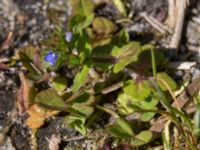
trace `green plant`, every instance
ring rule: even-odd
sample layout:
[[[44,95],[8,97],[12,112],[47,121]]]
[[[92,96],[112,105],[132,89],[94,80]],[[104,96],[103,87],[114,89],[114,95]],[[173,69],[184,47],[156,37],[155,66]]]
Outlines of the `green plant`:
[[[92,134],[91,124],[95,123],[100,118],[104,119],[104,113],[110,114],[112,120],[104,123],[100,128],[105,128],[105,130],[120,141],[125,141],[134,147],[142,146],[151,141],[154,137],[153,133],[149,130],[150,125],[149,121],[157,114],[164,114],[169,116],[179,130],[183,131],[182,135],[189,146],[194,149],[193,142],[187,137],[187,133],[183,128],[193,131],[194,126],[188,118],[181,111],[176,109],[171,106],[170,102],[172,98],[169,94],[172,91],[177,89],[177,84],[166,72],[157,72],[158,67],[162,68],[165,58],[163,53],[150,44],[142,45],[138,42],[130,41],[129,35],[126,30],[121,29],[113,22],[106,18],[94,15],[94,5],[85,0],[80,0],[77,6],[79,8],[75,14],[71,19],[69,25],[69,32],[65,33],[58,27],[50,36],[50,38],[42,42],[45,48],[39,50],[31,46],[24,47],[19,53],[20,59],[24,66],[29,71],[26,75],[28,79],[22,78],[24,84],[21,85],[23,100],[28,101],[26,108],[30,116],[27,125],[31,128],[38,128],[44,124],[44,119],[63,111],[65,115],[64,123],[77,131],[86,137]],[[199,135],[198,127],[199,123],[198,110],[195,116],[195,135]],[[167,141],[166,147],[170,148],[169,137],[164,135],[165,141]],[[136,116],[133,120],[125,119],[128,115]],[[34,116],[40,117],[40,120],[34,120]],[[137,125],[139,123],[145,124],[142,127]],[[158,108],[158,104],[162,104],[162,108]],[[121,9],[121,13],[126,13]],[[62,73],[63,70],[68,73]],[[183,127],[183,122],[186,127]],[[117,82],[121,84],[114,84]]]

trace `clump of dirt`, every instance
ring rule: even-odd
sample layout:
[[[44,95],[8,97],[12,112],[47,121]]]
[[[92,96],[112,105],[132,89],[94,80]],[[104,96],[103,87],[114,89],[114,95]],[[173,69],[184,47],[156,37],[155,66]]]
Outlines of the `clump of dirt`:
[[[29,131],[27,128],[22,126],[23,125],[18,124],[14,123],[16,124],[13,124],[10,130],[9,135],[11,139],[12,143],[16,150],[31,150],[31,144],[30,140],[31,142]]]

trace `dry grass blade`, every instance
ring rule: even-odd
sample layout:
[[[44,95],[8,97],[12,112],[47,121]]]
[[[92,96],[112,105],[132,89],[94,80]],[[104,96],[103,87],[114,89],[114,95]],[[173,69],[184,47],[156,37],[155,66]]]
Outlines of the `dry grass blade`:
[[[106,88],[105,88],[101,91],[103,94],[107,94],[116,90],[122,87],[123,86],[123,82],[119,82],[117,83],[112,85]]]
[[[156,24],[154,19],[153,21],[152,18],[151,18],[144,12],[139,14],[153,27],[158,31],[163,34],[165,34],[166,33],[164,29],[159,26],[157,22]]]
[[[13,32],[9,32],[6,38],[0,47],[0,52],[6,49],[9,44],[11,41],[13,36]]]
[[[21,81],[21,85],[19,91],[18,89],[16,101],[18,109],[20,115],[26,112],[28,108],[29,94],[29,87],[28,82],[23,73],[21,72],[19,75]]]
[[[198,76],[198,77],[194,79],[182,93],[178,96],[177,100],[172,103],[172,106],[176,108],[177,108],[177,105],[180,109],[184,107],[187,102],[188,104],[188,102],[192,96],[200,90],[200,76]],[[166,122],[169,118],[166,116],[162,116],[156,120],[153,124],[150,130],[153,131],[157,132],[161,132],[164,127],[164,126]],[[192,111],[192,112],[195,111],[193,106]],[[191,114],[191,111],[190,112]]]

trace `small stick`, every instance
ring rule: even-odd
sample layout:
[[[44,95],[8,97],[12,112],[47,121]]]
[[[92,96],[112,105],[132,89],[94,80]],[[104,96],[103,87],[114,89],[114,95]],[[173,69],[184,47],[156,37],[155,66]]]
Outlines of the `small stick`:
[[[119,82],[117,83],[112,85],[108,87],[103,89],[101,92],[103,94],[107,94],[116,90],[120,88],[124,85],[123,82]]]
[[[185,12],[187,4],[187,1],[185,0],[184,1],[180,0],[175,0],[177,1],[172,3],[172,0],[168,0],[169,3],[169,9],[170,7],[169,11],[172,11],[168,13],[172,16],[169,16],[174,18],[173,20],[175,21],[175,16],[176,17],[177,17],[176,25],[174,30],[174,34],[172,36],[169,46],[171,49],[175,49],[177,50],[179,46],[181,39],[182,32],[184,23],[185,16]],[[177,15],[173,16],[172,15],[172,13],[173,12],[177,10]],[[170,6],[170,5],[174,5],[176,2],[176,7],[172,6]],[[177,51],[176,52],[177,54]]]
[[[165,30],[163,29],[157,24],[153,21],[152,20],[145,12],[141,13],[140,14],[150,25],[163,34],[165,34]]]

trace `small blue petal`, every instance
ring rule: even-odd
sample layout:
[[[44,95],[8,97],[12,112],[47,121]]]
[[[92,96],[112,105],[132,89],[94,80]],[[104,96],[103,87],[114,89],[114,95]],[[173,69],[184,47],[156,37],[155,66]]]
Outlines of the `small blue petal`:
[[[48,54],[45,55],[44,59],[45,61],[50,63],[51,65],[55,65],[58,59],[58,55],[52,51],[50,50]]]
[[[70,42],[72,40],[73,36],[72,32],[66,32],[65,36],[65,40],[68,42]]]

